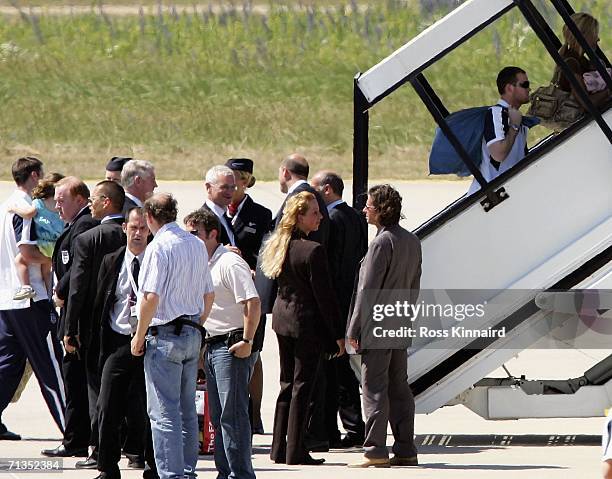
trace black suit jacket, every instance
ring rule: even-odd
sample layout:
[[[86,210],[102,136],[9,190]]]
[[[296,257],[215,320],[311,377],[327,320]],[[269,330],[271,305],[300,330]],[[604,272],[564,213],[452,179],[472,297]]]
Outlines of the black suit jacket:
[[[223,224],[221,219],[219,219],[220,226],[219,237],[219,242],[224,245],[231,244],[230,238]],[[202,206],[202,208],[212,212],[216,215],[214,211],[213,212],[205,202]],[[231,224],[227,225],[231,228]]]
[[[70,273],[73,260],[73,248],[75,238],[84,232],[98,225],[99,221],[92,218],[89,206],[81,211],[70,225],[66,227],[58,239],[55,246],[52,258],[52,267],[57,280],[55,287],[56,296],[65,301],[64,306],[60,312],[60,320],[57,331],[57,337],[63,341],[64,333],[65,314],[69,295]]]
[[[364,216],[359,213],[353,208],[344,202],[337,205],[329,212],[330,222],[330,234],[328,244],[328,255],[333,287],[337,295],[340,305],[340,310],[345,324],[347,319],[355,280],[358,272],[359,263],[367,251],[368,240],[367,231],[367,224]]]
[[[306,238],[319,243],[326,247],[329,237],[329,217],[325,203],[319,193],[308,183],[302,183],[295,188],[291,193],[287,195],[274,221],[274,228],[276,228],[282,219],[284,208],[287,201],[290,197],[302,192],[306,191],[314,194],[317,200],[322,217],[318,230],[310,233]]]
[[[337,349],[335,340],[345,337],[337,300],[331,284],[326,255],[324,247],[313,241],[302,239],[297,236],[291,240],[281,272],[278,278],[278,294],[274,303],[272,327],[277,334],[295,338],[316,338],[320,340],[324,350],[334,353]]]
[[[307,183],[303,183],[297,186],[294,191],[287,195],[274,220],[274,230],[278,225],[282,218],[285,205],[288,199],[292,196],[304,191],[314,194],[317,200],[322,217],[320,224],[319,229],[310,233],[306,238],[316,242],[326,247],[329,235],[329,216],[324,202],[318,192]],[[255,284],[260,297],[262,314],[271,313],[276,298],[277,290],[276,280],[272,280],[266,277],[261,271],[260,265],[258,265],[256,271]]]
[[[105,255],[114,251],[126,244],[126,238],[121,226],[123,220],[119,218],[107,221],[83,233],[77,237],[74,247],[74,258],[71,273],[69,298],[65,321],[66,335],[71,336],[79,335],[82,345],[97,350],[99,337],[97,329],[93,328],[93,306],[95,302],[98,286],[98,275],[102,261]]]
[[[138,207],[138,206],[132,199],[127,196],[126,195],[124,202],[122,213],[124,217],[132,208]]]
[[[115,292],[117,285],[119,275],[125,257],[126,247],[124,245],[114,252],[105,255],[100,266],[97,283],[98,287],[93,310],[93,317],[92,330],[99,330],[101,339],[100,348],[100,371],[106,357],[104,338],[111,329],[110,323],[111,316],[116,300]]]
[[[252,270],[256,269],[257,260],[264,236],[270,231],[272,216],[271,211],[263,206],[253,201],[251,197],[247,195],[239,212],[232,220],[232,225],[236,243],[236,246],[241,250],[242,256],[249,265]]]

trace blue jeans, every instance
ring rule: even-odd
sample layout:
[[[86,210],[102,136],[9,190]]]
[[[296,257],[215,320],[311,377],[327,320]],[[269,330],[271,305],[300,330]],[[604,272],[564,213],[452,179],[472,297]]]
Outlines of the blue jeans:
[[[183,326],[180,336],[174,335],[174,326],[158,326],[158,332],[156,336],[147,335],[144,363],[147,398],[147,409],[151,424],[155,461],[160,479],[172,479],[190,477],[196,477],[195,471],[198,458],[198,424],[195,406],[196,385],[198,361],[201,344],[200,331],[190,326]]]
[[[207,345],[205,362],[208,394],[210,407],[211,420],[215,429],[215,442],[214,457],[219,479],[255,479],[251,457],[251,432],[248,407],[249,403],[249,396],[248,387],[253,368],[258,356],[258,352],[253,353],[247,358],[237,358],[230,354],[225,342]]]

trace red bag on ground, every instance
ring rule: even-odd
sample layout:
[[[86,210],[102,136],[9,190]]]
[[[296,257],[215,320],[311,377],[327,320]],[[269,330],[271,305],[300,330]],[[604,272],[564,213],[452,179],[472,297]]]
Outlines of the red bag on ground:
[[[209,455],[214,454],[214,445],[215,431],[210,416],[208,394],[205,381],[199,380],[196,389],[196,410],[198,415],[198,419],[200,435],[200,453],[202,454]]]

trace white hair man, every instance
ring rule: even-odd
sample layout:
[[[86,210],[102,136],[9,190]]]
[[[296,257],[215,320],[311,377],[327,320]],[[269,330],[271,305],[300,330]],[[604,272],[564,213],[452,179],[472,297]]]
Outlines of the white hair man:
[[[148,161],[132,159],[124,164],[121,173],[121,183],[125,190],[125,200],[123,210],[124,215],[136,206],[142,208],[144,203],[153,193],[157,186],[154,165]]]
[[[227,209],[232,200],[233,195],[236,188],[235,177],[233,171],[228,167],[224,165],[216,165],[208,170],[205,177],[205,187],[207,194],[207,198],[202,207],[214,213],[217,217],[221,225],[218,238],[220,243],[226,245],[236,246],[235,238],[232,227],[231,221],[227,215]]]

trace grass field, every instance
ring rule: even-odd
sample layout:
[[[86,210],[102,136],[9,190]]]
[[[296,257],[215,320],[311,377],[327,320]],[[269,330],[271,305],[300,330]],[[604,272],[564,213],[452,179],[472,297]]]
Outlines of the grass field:
[[[275,178],[279,160],[290,151],[302,151],[316,168],[331,167],[351,176],[352,134],[352,78],[357,71],[365,71],[443,15],[443,10],[432,14],[421,11],[421,2],[378,1],[365,8],[347,10],[337,5],[305,11],[291,7],[299,2],[272,2],[268,14],[256,16],[238,2],[223,11],[117,17],[95,14],[76,16],[11,16],[0,23],[0,99],[4,111],[0,123],[0,158],[5,165],[23,153],[40,155],[50,169],[91,178],[99,177],[109,156],[132,155],[155,161],[159,176],[165,179],[200,179],[205,168],[232,155],[248,155],[256,160],[256,175],[263,179]],[[426,75],[450,110],[496,102],[495,77],[501,66],[514,63],[526,69],[535,85],[549,82],[553,62],[515,11],[482,32],[429,69]],[[434,124],[410,87],[402,88],[371,111],[371,177],[424,178],[427,172],[426,159]],[[608,0],[574,1],[575,8],[589,10],[602,20],[601,45],[610,55],[612,6]],[[557,32],[561,20],[547,12]],[[8,167],[3,168],[1,177],[8,178]]]

